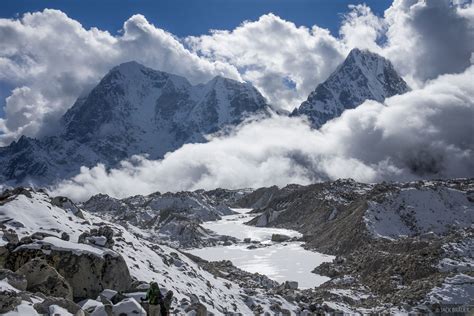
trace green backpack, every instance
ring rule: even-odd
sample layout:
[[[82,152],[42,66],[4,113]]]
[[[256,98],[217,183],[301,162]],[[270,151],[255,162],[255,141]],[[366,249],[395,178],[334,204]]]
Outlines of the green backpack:
[[[160,304],[162,296],[159,288],[157,284],[152,284],[148,290],[147,292],[146,299],[150,302],[148,303],[152,305],[156,305]]]

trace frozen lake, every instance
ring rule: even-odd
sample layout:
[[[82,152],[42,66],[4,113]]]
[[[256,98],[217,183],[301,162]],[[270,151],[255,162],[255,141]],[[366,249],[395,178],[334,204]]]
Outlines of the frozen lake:
[[[334,257],[315,252],[305,250],[301,246],[302,242],[295,242],[275,243],[271,242],[271,238],[272,234],[282,234],[294,237],[299,237],[302,235],[295,231],[285,229],[254,227],[243,224],[255,216],[255,214],[245,214],[251,209],[233,209],[240,214],[234,215],[224,216],[222,220],[218,221],[204,223],[203,226],[222,235],[232,236],[241,239],[248,238],[268,245],[267,247],[252,249],[247,249],[248,244],[244,244],[225,246],[208,247],[189,251],[191,253],[209,261],[230,260],[236,266],[246,271],[253,273],[257,272],[265,275],[279,282],[283,282],[287,280],[299,282],[299,288],[309,288],[318,286],[330,278],[311,273],[314,268],[324,262],[332,261]]]

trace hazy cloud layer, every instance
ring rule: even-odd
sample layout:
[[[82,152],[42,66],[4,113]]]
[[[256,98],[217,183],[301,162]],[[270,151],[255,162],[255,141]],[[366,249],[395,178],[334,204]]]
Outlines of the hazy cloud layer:
[[[256,187],[294,183],[310,183],[315,181],[350,177],[363,182],[387,180],[403,180],[436,177],[459,177],[474,176],[473,142],[474,128],[472,121],[474,114],[474,86],[472,82],[474,67],[470,67],[463,74],[442,76],[421,89],[387,99],[384,105],[370,100],[356,109],[347,111],[339,118],[329,122],[319,131],[311,130],[303,120],[294,118],[276,117],[261,121],[250,121],[236,129],[230,137],[214,137],[206,144],[189,144],[167,155],[162,161],[150,161],[140,156],[123,163],[120,168],[107,171],[102,164],[91,169],[83,168],[80,174],[71,180],[65,181],[53,190],[54,194],[66,195],[80,200],[98,192],[102,192],[118,197],[162,191],[192,190],[201,188],[210,189],[218,187],[233,188]]]

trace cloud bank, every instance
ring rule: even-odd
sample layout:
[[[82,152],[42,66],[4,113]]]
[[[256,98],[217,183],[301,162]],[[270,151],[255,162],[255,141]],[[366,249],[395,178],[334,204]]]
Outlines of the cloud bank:
[[[446,73],[459,73],[468,67],[474,47],[474,7],[470,1],[430,0],[395,0],[383,17],[378,17],[365,5],[350,6],[342,21],[338,36],[316,25],[309,28],[292,23],[270,13],[254,21],[246,21],[233,30],[214,30],[207,34],[181,39],[151,24],[141,15],[134,15],[124,22],[121,32],[115,35],[96,28],[87,29],[60,11],[47,9],[41,12],[28,13],[19,18],[0,20],[0,86],[13,87],[4,109],[4,117],[0,119],[0,145],[5,145],[23,135],[40,137],[53,131],[59,118],[74,102],[80,93],[89,89],[113,66],[133,59],[152,68],[182,75],[194,83],[204,82],[217,75],[248,81],[255,85],[273,105],[290,110],[299,105],[317,85],[326,79],[353,47],[368,48],[390,59],[403,77],[414,87],[422,87],[428,81]]]
[[[474,65],[461,74],[441,76],[421,89],[387,99],[384,104],[368,101],[355,109],[344,112],[342,116],[329,122],[319,130],[311,130],[308,124],[300,118],[275,117],[261,121],[250,121],[240,126],[229,136],[213,136],[206,144],[188,144],[169,154],[162,161],[150,161],[143,157],[137,157],[122,163],[121,167],[107,171],[102,164],[90,169],[84,167],[79,175],[70,180],[64,181],[53,190],[53,194],[66,195],[80,201],[99,191],[117,197],[151,193],[157,191],[174,191],[199,189],[257,187],[295,183],[305,184],[327,179],[350,178],[365,182],[374,182],[384,180],[403,180],[436,177],[457,177],[474,176],[474,125],[474,87],[472,83]]]

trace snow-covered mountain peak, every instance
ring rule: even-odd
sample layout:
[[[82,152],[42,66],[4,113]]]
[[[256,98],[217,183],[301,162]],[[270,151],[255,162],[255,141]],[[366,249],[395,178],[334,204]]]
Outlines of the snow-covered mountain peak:
[[[127,62],[112,68],[88,94],[80,97],[61,119],[61,130],[57,135],[36,140],[25,138],[4,148],[0,148],[0,179],[17,183],[30,179],[34,183],[49,183],[77,174],[81,166],[91,167],[101,162],[110,167],[135,154],[146,154],[153,159],[161,159],[164,154],[190,142],[206,142],[206,134],[215,133],[229,125],[235,125],[252,115],[269,115],[270,111],[265,99],[252,85],[221,77],[217,77],[204,84],[191,85],[185,77],[151,69],[136,62]]]
[[[171,85],[178,89],[186,89],[191,87],[191,85],[187,79],[181,76],[153,69],[145,66],[135,61],[130,61],[121,64],[111,69],[101,82],[105,81],[105,83],[112,83],[125,85],[129,85],[133,88],[139,87],[142,85],[149,85],[156,88],[161,88],[166,85]]]
[[[135,73],[143,69],[145,69],[145,66],[135,61],[128,61],[130,62],[125,62],[118,65],[113,68],[112,68],[110,72],[116,72],[114,71],[120,72],[125,75]]]
[[[328,121],[341,115],[344,110],[355,108],[366,100],[375,100],[383,103],[385,98],[398,94],[402,94],[408,91],[409,88],[403,79],[398,75],[390,61],[379,55],[367,50],[361,50],[356,48],[351,51],[345,60],[329,77],[326,81],[316,87],[305,102],[291,114],[294,116],[307,116],[313,127],[318,128]]]

